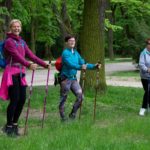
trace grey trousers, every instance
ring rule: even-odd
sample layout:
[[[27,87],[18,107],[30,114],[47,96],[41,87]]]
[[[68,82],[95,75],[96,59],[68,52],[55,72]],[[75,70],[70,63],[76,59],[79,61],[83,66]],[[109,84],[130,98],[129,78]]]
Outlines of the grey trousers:
[[[64,105],[67,99],[67,96],[70,90],[71,90],[76,97],[76,100],[73,106],[71,113],[77,114],[76,113],[77,111],[80,106],[83,99],[83,95],[81,87],[77,80],[71,80],[67,79],[63,81],[62,81],[60,85],[60,97],[59,110],[60,116],[61,118],[65,117],[64,112]]]

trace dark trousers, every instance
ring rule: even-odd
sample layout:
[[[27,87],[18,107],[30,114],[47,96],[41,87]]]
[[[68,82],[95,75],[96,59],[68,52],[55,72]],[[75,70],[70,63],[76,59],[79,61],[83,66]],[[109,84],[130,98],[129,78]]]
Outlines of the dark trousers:
[[[150,104],[150,88],[148,91],[148,84],[150,84],[150,81],[146,79],[141,79],[141,81],[143,86],[144,92],[145,90],[143,98],[142,108],[147,108],[148,104]]]
[[[22,86],[21,83],[21,79],[20,75],[16,75],[18,76],[12,76],[13,81],[13,85],[9,87],[9,91],[7,92],[9,92],[10,102],[7,108],[7,125],[12,125],[13,123],[17,123],[23,108],[26,98],[26,86]]]
[[[60,85],[61,89],[60,90],[60,102],[59,107],[60,117],[64,118],[62,117],[66,116],[64,114],[64,105],[67,99],[67,96],[70,90],[71,90],[76,97],[76,100],[73,106],[72,110],[71,114],[72,113],[76,114],[77,111],[80,106],[83,99],[83,95],[81,87],[77,80],[71,80],[67,79],[63,81],[62,81]]]

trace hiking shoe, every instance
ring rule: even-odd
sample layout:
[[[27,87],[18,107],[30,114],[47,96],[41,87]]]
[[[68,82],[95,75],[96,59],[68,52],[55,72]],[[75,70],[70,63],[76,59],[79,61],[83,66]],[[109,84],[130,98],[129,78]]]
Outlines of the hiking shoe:
[[[76,116],[75,113],[70,113],[69,116],[70,119],[74,120]]]
[[[18,125],[13,125],[13,132],[14,136],[20,136],[19,129],[18,130]]]
[[[64,117],[61,117],[61,122],[65,122],[69,119],[68,118]]]
[[[145,108],[141,108],[139,114],[140,116],[144,116],[145,115],[146,109]]]
[[[2,130],[3,132],[9,136],[12,136],[13,134],[13,128],[14,127],[10,126],[5,125]]]

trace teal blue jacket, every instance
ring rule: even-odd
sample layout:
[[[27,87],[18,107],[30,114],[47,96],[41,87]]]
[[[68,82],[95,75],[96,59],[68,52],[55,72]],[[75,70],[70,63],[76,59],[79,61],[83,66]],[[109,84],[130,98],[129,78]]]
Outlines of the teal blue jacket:
[[[62,65],[61,76],[63,76],[63,75],[67,77],[67,78],[72,80],[76,79],[77,70],[81,70],[83,64],[86,64],[87,65],[87,69],[92,69],[96,68],[96,65],[94,64],[85,63],[85,61],[80,55],[77,51],[78,50],[74,49],[73,53],[72,50],[68,48],[67,48],[63,50],[62,57]]]

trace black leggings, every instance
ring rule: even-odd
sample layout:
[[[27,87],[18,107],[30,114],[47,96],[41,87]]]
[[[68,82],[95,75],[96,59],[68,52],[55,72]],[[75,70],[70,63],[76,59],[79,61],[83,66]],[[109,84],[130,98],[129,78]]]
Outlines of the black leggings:
[[[143,98],[142,108],[147,108],[148,103],[150,106],[150,89],[149,90],[148,92],[148,81],[149,83],[150,85],[150,80],[149,82],[147,79],[141,79],[143,87],[145,92]],[[149,89],[150,87],[150,86],[149,84]]]
[[[7,108],[7,125],[11,125],[15,123],[17,123],[23,108],[26,98],[26,86],[22,86],[21,83],[21,79],[20,75],[16,76],[12,76],[13,81],[13,85],[9,87],[9,91],[7,92],[9,92],[10,102]]]

